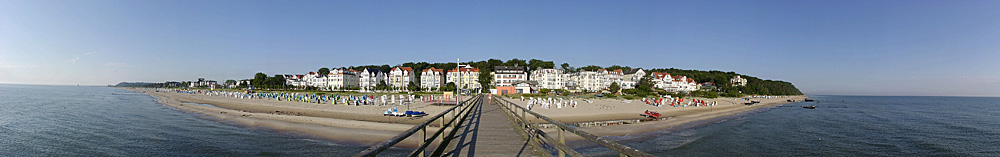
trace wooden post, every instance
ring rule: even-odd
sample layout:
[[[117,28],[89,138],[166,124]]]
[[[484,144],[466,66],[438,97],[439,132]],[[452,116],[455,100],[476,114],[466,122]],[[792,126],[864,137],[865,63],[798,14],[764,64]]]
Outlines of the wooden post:
[[[446,116],[442,116],[439,122],[440,122],[440,128],[439,132],[441,132],[441,137],[439,143],[443,143],[444,139],[445,139],[444,135],[444,131],[446,128],[446,126],[444,126],[445,122],[445,120]]]
[[[564,135],[565,130],[561,128],[560,128],[558,132],[559,139],[559,143],[565,145],[565,140]],[[558,150],[558,156],[561,157],[565,157],[565,151],[563,150]]]
[[[426,126],[421,128],[421,133],[420,133],[422,137],[420,141],[419,139],[418,145],[418,148],[424,145],[427,138],[426,133]],[[424,150],[419,150],[417,151],[421,154],[417,155],[420,157],[423,157],[425,153]]]

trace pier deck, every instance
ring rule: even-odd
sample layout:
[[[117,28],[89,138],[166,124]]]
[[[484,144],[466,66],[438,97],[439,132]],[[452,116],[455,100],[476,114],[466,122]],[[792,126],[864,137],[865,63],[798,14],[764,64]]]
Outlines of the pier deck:
[[[451,151],[444,156],[539,156],[539,154],[532,145],[528,143],[526,137],[522,136],[522,131],[515,128],[517,128],[511,121],[503,110],[503,109],[496,105],[491,103],[488,99],[484,99],[484,104],[474,107],[469,116],[470,123],[466,123],[461,126],[459,134],[456,134],[454,138],[447,148]]]

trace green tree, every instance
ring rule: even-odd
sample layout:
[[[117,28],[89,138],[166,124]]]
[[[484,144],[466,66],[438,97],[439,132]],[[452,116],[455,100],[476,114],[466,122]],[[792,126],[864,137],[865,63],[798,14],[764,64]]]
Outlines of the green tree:
[[[602,67],[593,65],[590,65],[576,69],[579,71],[596,71],[600,69],[602,69]]]
[[[608,88],[611,93],[615,94],[619,91],[620,87],[618,83],[616,82],[612,82],[609,86]]]
[[[251,85],[257,88],[262,88],[267,78],[267,76],[265,73],[259,72],[257,73],[256,73],[253,80],[251,80]]]
[[[440,89],[442,90],[440,91],[452,92],[456,90],[456,84],[454,82],[450,82],[448,83]]]
[[[489,89],[493,88],[492,84],[493,80],[493,75],[489,73],[491,72],[489,71],[483,70],[481,69],[478,80],[481,85],[482,89],[480,90],[485,93],[489,92]]]
[[[226,80],[224,84],[228,87],[230,85],[234,85],[237,83],[235,82],[237,81],[233,80],[229,79],[231,80]]]
[[[515,58],[510,60],[509,60],[502,65],[507,66],[528,66],[527,62],[524,60],[519,59]]]
[[[407,90],[412,91],[420,91],[420,87],[413,82],[412,81],[410,82],[409,83],[407,87]]]
[[[569,63],[563,63],[562,65],[561,63],[561,68],[567,73],[571,73],[575,72],[575,68],[571,67]]]
[[[318,75],[323,76],[325,76],[329,74],[330,73],[330,69],[325,67],[318,69],[318,72],[317,70]]]
[[[376,90],[388,90],[389,88],[385,81],[383,80],[384,81],[380,81],[376,86]]]

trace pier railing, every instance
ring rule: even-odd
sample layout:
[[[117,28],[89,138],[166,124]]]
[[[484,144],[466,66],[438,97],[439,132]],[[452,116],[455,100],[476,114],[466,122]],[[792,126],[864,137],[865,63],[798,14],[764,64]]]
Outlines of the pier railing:
[[[378,144],[372,146],[355,155],[355,157],[368,156],[374,156],[391,147],[410,137],[418,132],[420,133],[417,140],[418,148],[412,152],[409,156],[414,156],[423,157],[426,153],[425,149],[432,144],[434,140],[440,138],[441,143],[438,150],[442,149],[446,147],[445,142],[450,139],[446,137],[441,137],[447,128],[452,128],[453,132],[458,129],[458,125],[452,125],[462,117],[460,122],[464,122],[466,116],[474,105],[469,105],[482,101],[481,96],[477,96],[464,101],[440,113],[430,118],[426,121],[396,136]],[[429,139],[426,133],[426,130],[429,125],[436,121],[438,121],[440,128],[436,133],[432,134]],[[450,120],[447,119],[451,116]],[[453,133],[448,136],[454,135]],[[446,115],[450,113],[452,115]]]
[[[565,136],[566,132],[575,134],[587,140],[591,141],[608,148],[619,152],[621,156],[635,156],[640,157],[655,156],[632,148],[606,139],[583,131],[574,126],[572,126],[562,123],[528,110],[524,108],[498,96],[493,98],[499,102],[501,107],[505,109],[508,116],[513,120],[512,122],[518,125],[522,131],[524,129],[529,137],[529,141],[537,146],[547,144],[552,146],[557,149],[558,156],[562,157],[566,155],[573,156],[584,156],[565,144]],[[557,135],[558,141],[540,129],[539,124],[543,120],[558,127]],[[525,115],[530,115],[536,119],[533,121],[528,121]]]

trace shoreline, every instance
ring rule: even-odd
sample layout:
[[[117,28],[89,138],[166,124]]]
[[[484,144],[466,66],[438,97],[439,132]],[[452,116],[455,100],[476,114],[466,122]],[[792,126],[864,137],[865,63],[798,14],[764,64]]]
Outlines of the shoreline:
[[[220,96],[166,92],[157,92],[153,90],[133,88],[118,88],[125,90],[142,93],[156,98],[158,103],[183,111],[206,115],[221,121],[233,122],[250,127],[262,127],[294,134],[303,134],[341,143],[354,144],[365,146],[373,145],[393,137],[406,130],[425,121],[425,118],[400,117],[396,124],[380,113],[393,106],[353,106],[292,102],[263,99],[243,99]],[[584,131],[599,136],[617,139],[633,135],[653,134],[663,130],[707,120],[748,113],[752,111],[787,104],[786,99],[801,100],[807,96],[792,96],[788,98],[770,99],[759,104],[746,106],[730,98],[704,99],[718,101],[720,105],[711,107],[658,107],[646,105],[638,100],[627,104],[619,100],[593,100],[595,103],[579,104],[578,108],[544,109],[539,108],[531,110],[563,123],[615,120],[636,119],[644,118],[638,115],[645,109],[658,111],[669,119],[622,125],[586,127],[580,127]],[[435,106],[424,103],[414,103],[410,108],[427,112],[430,115],[435,115],[451,106]],[[416,146],[417,141],[409,138],[399,143],[396,147],[411,148]],[[565,137],[568,143],[580,143],[587,142],[573,133]],[[436,132],[439,128],[435,123],[428,127],[428,132]],[[554,132],[557,128],[544,128],[545,132]],[[507,99],[520,105],[526,104],[518,100]],[[208,104],[213,106],[204,106],[184,103]],[[633,140],[627,138],[619,140]],[[589,113],[602,112],[598,114]],[[436,143],[431,146],[436,147]]]

